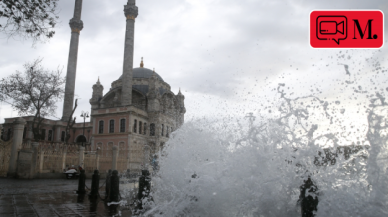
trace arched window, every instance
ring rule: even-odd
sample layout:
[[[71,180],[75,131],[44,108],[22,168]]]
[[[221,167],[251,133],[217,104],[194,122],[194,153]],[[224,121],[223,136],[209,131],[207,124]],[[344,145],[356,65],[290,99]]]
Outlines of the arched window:
[[[61,136],[61,141],[64,142],[65,140],[65,131],[62,131]]]
[[[114,120],[110,120],[109,125],[109,133],[114,133]]]
[[[87,141],[86,137],[83,135],[79,135],[76,139],[76,143],[81,143],[79,144],[83,143],[86,143]]]
[[[161,127],[161,136],[165,135],[164,134],[164,124],[162,124]]]
[[[53,137],[53,132],[54,131],[50,130],[48,132],[48,141],[52,141]]]
[[[171,134],[173,131],[173,127],[171,127]]]
[[[139,134],[142,134],[142,123],[143,122],[139,121]]]
[[[105,121],[101,120],[99,122],[99,134],[103,134],[104,130],[104,122]]]
[[[155,125],[156,124],[152,123],[150,125],[150,136],[155,136]]]
[[[126,119],[121,119],[120,122],[120,132],[125,132],[125,125]]]
[[[143,134],[146,135],[147,125],[148,124],[144,123],[144,129]]]
[[[136,133],[137,131],[137,120],[135,119],[134,121],[133,132]]]
[[[169,128],[170,127],[166,126],[166,137],[169,137]]]

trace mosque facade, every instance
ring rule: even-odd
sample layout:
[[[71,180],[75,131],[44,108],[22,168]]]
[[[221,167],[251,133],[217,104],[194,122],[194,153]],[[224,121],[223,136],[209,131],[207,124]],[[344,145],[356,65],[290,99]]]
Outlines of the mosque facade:
[[[100,149],[102,152],[111,150],[115,145],[121,150],[127,150],[129,162],[128,169],[137,169],[142,165],[148,163],[151,156],[161,151],[172,132],[181,126],[184,122],[184,115],[186,111],[184,103],[185,97],[180,91],[176,94],[172,92],[169,84],[154,70],[146,68],[142,59],[138,68],[133,66],[135,19],[138,15],[138,8],[135,0],[129,0],[124,7],[124,13],[126,20],[126,27],[124,51],[123,71],[117,75],[118,79],[113,81],[110,88],[106,93],[98,78],[92,89],[91,97],[89,101],[91,106],[89,122],[75,124],[70,132],[69,144],[81,141],[92,150]],[[70,20],[71,36],[62,118],[58,120],[45,119],[43,123],[41,140],[47,142],[55,142],[60,143],[65,141],[67,122],[73,117],[72,112],[74,105],[74,98],[79,41],[80,33],[83,28],[83,23],[81,19],[82,5],[82,0],[75,0],[74,17]],[[28,143],[33,140],[32,125],[33,116],[22,117],[27,121],[23,136]],[[17,118],[6,118],[3,127],[2,139],[12,138],[12,123]]]

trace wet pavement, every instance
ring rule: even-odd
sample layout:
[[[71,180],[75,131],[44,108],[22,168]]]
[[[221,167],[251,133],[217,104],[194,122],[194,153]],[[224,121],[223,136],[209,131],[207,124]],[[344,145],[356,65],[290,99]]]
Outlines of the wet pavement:
[[[115,205],[107,206],[103,200],[99,198],[93,200],[86,195],[78,195],[75,191],[78,187],[78,180],[76,179],[69,180],[63,179],[41,179],[27,180],[4,178],[0,178],[0,217],[6,217],[10,216],[15,217],[24,216],[28,217],[39,216],[47,217],[66,216],[132,216],[128,206],[122,205],[123,206]],[[105,194],[105,187],[100,188],[100,194],[103,198]],[[86,186],[91,187],[91,180],[86,180]],[[103,181],[100,186],[104,183]]]

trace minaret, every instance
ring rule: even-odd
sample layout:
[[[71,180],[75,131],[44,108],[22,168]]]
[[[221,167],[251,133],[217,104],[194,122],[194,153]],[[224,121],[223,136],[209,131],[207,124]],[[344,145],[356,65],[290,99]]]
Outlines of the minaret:
[[[71,38],[70,45],[68,62],[66,80],[64,100],[63,109],[62,121],[68,121],[72,111],[74,102],[75,83],[76,77],[77,60],[78,54],[78,48],[80,31],[83,29],[83,23],[81,19],[82,4],[82,0],[75,0],[74,16],[69,23],[71,30]]]
[[[127,5],[124,5],[124,13],[126,17],[126,32],[125,37],[124,60],[123,64],[122,85],[122,93],[121,104],[125,106],[127,105],[131,105],[132,101],[132,89],[133,69],[133,65],[134,43],[134,33],[135,19],[138,15],[138,8],[135,4],[137,0],[128,0]]]
[[[92,98],[89,101],[93,109],[99,108],[99,102],[100,100],[103,96],[103,92],[104,88],[101,84],[98,77],[98,81],[94,84],[92,88],[93,90],[92,94]]]

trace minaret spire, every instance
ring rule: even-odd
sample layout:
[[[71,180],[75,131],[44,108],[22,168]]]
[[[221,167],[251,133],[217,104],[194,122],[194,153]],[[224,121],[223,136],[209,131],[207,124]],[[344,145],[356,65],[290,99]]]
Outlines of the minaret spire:
[[[125,37],[124,60],[123,64],[122,85],[122,95],[121,104],[125,106],[126,105],[131,105],[132,101],[132,91],[133,69],[134,43],[134,35],[135,19],[138,15],[138,7],[134,4],[136,4],[136,0],[128,0],[127,5],[124,5],[124,12],[126,19],[126,32]]]
[[[81,19],[82,5],[82,0],[75,0],[74,14],[72,18],[69,23],[71,30],[71,37],[69,53],[67,69],[67,73],[66,80],[64,100],[63,108],[62,121],[68,121],[72,111],[74,102],[75,83],[76,77],[76,73],[78,53],[79,38],[80,32],[83,28],[83,23]]]
[[[144,67],[143,58],[142,56],[140,66],[142,69]]]

